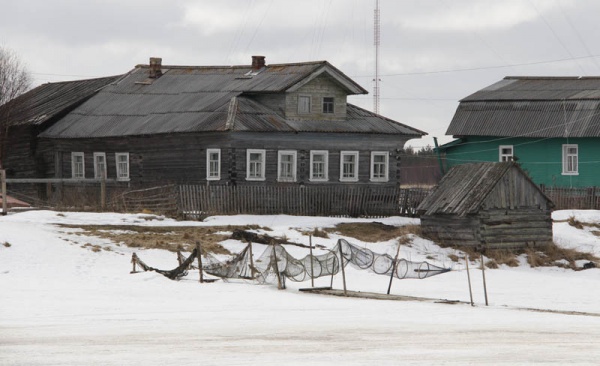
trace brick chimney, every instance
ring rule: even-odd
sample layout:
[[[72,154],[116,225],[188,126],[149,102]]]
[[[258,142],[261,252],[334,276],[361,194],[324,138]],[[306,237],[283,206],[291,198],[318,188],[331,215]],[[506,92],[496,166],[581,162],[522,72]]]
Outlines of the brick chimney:
[[[265,68],[265,56],[252,56],[252,71],[256,72],[257,71],[261,70],[264,66]]]
[[[149,77],[152,78],[159,78],[162,74],[161,66],[162,62],[162,58],[152,57],[150,57],[149,64]]]

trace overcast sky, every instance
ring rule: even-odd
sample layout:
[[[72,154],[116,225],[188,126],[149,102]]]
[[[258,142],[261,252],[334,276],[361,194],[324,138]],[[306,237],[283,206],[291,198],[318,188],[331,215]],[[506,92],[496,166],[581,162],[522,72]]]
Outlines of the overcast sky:
[[[147,64],[149,57],[161,57],[166,65],[232,65],[249,64],[253,55],[265,55],[267,64],[327,60],[367,89],[371,94],[351,97],[349,102],[373,110],[372,90],[375,66],[373,19],[375,0],[210,0],[0,0],[0,45],[15,51],[28,66],[36,85],[48,82],[105,76],[125,73],[138,64]],[[380,72],[381,86],[380,114],[427,132],[428,138],[408,142],[416,147],[432,144],[432,135],[443,143],[452,139],[444,134],[460,99],[507,76],[600,76],[600,0],[380,0],[381,18]]]

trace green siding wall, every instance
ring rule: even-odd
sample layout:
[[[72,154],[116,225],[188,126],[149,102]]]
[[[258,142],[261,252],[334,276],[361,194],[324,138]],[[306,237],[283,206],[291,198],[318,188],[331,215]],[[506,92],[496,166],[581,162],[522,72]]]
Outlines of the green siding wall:
[[[446,148],[446,159],[448,168],[462,163],[489,161],[499,161],[499,145],[512,145],[514,154],[523,168],[529,175],[535,183],[548,186],[567,187],[577,187],[600,186],[600,139],[594,138],[572,138],[568,139],[556,138],[548,139],[508,138],[499,140],[499,137],[470,137],[462,139],[464,143]],[[578,144],[579,175],[562,175],[562,148],[563,144]]]

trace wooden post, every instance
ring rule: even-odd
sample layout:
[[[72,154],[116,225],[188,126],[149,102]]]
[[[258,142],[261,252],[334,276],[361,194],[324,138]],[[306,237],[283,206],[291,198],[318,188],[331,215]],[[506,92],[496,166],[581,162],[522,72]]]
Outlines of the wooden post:
[[[314,289],[314,267],[313,263],[314,257],[313,259],[312,240],[312,235],[309,235],[309,241],[310,259],[310,266],[311,274],[310,272],[311,278],[311,285]]]
[[[134,254],[133,252],[131,261],[133,268],[131,273],[136,273],[136,257],[137,257],[135,253]]]
[[[0,181],[2,201],[2,215],[7,215],[8,205],[7,189],[6,184],[6,172],[4,169],[0,170]]]
[[[485,299],[485,303],[487,307],[488,305],[488,299],[486,283],[485,272],[485,266],[483,256],[483,254],[481,254],[481,265],[483,280],[484,291]]]
[[[202,283],[203,283],[203,270],[201,252],[201,246],[199,241],[196,241],[197,258],[198,262],[199,276],[199,282]]]
[[[399,240],[397,243],[397,252],[395,256],[394,261],[392,265],[392,271],[390,277],[389,285],[387,290],[387,294],[389,295],[391,290],[392,283],[396,269],[398,259],[399,255],[400,248],[401,246]]]
[[[332,269],[331,279],[330,288],[333,289],[334,272]],[[337,261],[337,255],[335,255],[334,258],[333,268],[335,268],[335,261]]]
[[[255,269],[253,260],[253,256],[252,243],[250,240],[248,243],[249,249],[250,264],[251,276],[254,280],[255,277]]]
[[[179,250],[177,251],[177,255],[178,265],[180,266],[183,262],[181,254]]]
[[[272,257],[272,266],[276,274],[276,275],[278,282],[278,289],[281,290],[283,289],[282,281],[278,266],[276,252],[276,245],[275,245],[271,248],[273,248]]]
[[[345,271],[344,267],[343,258],[342,246],[339,241],[338,241],[340,257],[340,265],[342,273],[344,295],[347,296],[346,280],[345,275]]]
[[[467,272],[469,289],[470,299],[471,306],[474,306],[472,290],[470,275],[469,268],[469,261],[468,254],[465,255],[466,268]]]

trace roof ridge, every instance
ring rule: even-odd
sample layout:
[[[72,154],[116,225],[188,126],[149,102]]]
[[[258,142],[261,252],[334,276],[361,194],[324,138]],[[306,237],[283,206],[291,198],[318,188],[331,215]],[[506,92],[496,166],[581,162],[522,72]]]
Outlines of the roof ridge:
[[[167,69],[225,69],[246,68],[250,68],[253,66],[249,64],[243,65],[169,65],[163,64],[160,68]],[[322,60],[324,61],[313,61],[290,63],[266,64],[267,68],[271,67],[292,66],[319,65],[326,64],[329,62]],[[148,68],[151,66],[147,64],[136,64],[135,68]]]

